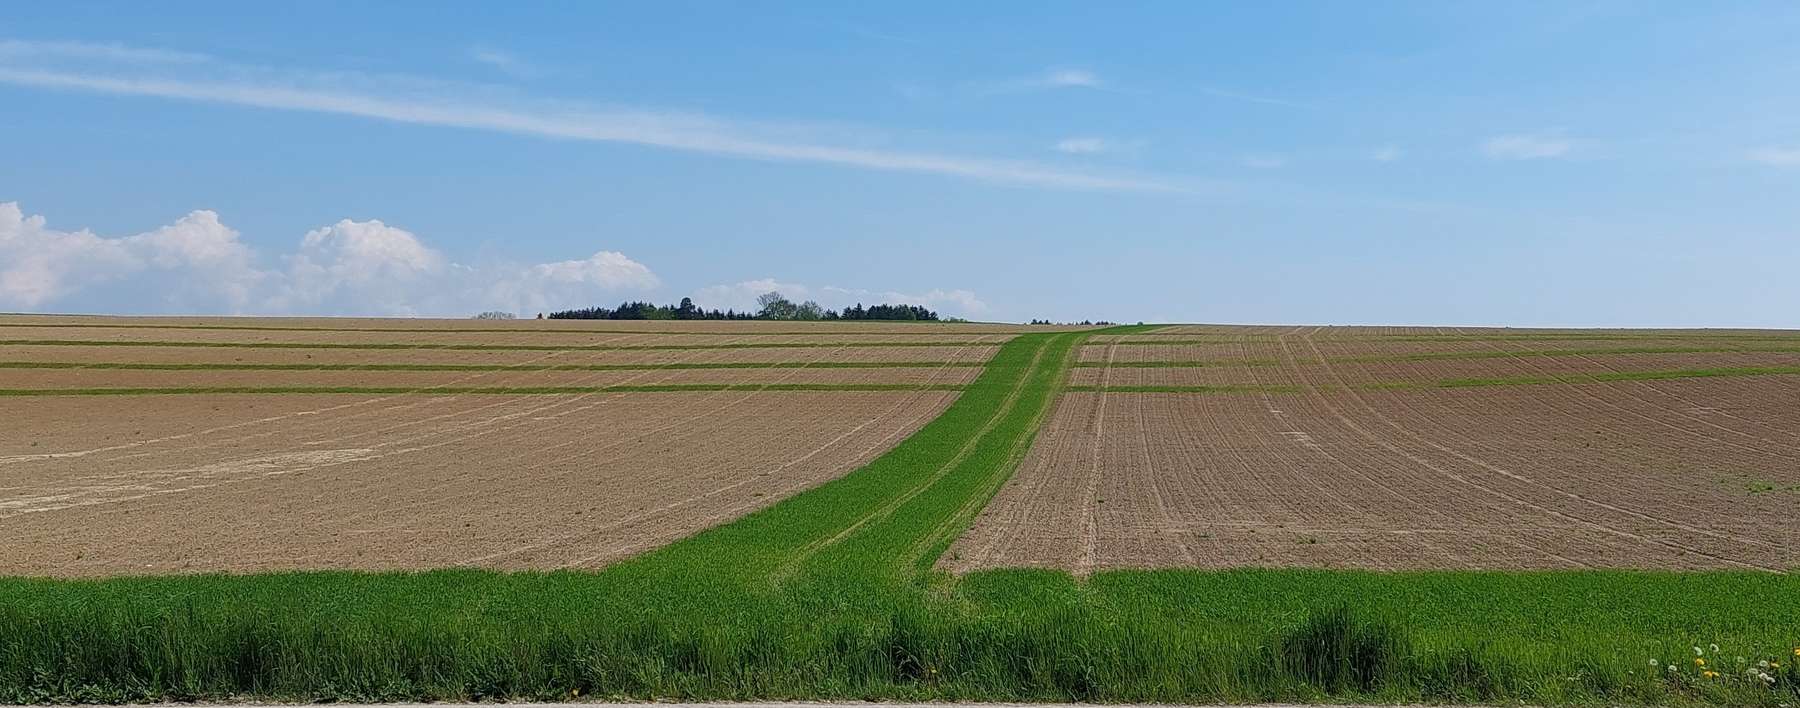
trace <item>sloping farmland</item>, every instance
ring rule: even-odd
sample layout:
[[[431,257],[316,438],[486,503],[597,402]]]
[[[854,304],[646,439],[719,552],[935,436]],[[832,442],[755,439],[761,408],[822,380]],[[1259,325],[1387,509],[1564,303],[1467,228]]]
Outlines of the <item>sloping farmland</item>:
[[[1015,476],[940,563],[953,570],[1040,565],[1086,572],[1118,568],[1312,567],[1382,569],[1702,568],[1785,570],[1800,566],[1800,350],[1796,333],[1758,331],[1516,330],[1188,327],[1090,340],[1050,423]]]

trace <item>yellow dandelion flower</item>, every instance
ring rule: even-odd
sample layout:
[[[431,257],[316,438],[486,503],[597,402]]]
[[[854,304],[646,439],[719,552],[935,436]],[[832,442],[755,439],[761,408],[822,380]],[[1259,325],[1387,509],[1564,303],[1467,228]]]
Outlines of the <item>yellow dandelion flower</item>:
[[[1715,678],[1719,676],[1718,672],[1708,670],[1710,671],[1705,671],[1701,674],[1706,678]]]
[[[1696,666],[1705,666],[1706,662],[1703,658],[1695,658],[1693,661]]]

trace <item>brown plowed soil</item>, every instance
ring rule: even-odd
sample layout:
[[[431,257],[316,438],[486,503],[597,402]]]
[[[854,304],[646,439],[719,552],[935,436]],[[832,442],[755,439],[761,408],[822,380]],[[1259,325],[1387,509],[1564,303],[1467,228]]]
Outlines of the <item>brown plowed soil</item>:
[[[778,335],[732,334],[700,334],[533,332],[415,332],[359,331],[249,331],[206,329],[69,328],[29,326],[0,328],[0,340],[69,340],[114,343],[143,342],[192,342],[198,344],[251,343],[262,345],[297,344],[509,346],[546,347],[602,347],[778,345],[850,344],[860,346],[888,343],[1001,343],[1013,335],[996,333],[878,333],[856,332]]]
[[[689,362],[712,363],[834,362],[982,362],[994,356],[999,346],[980,344],[947,347],[841,348],[826,347],[751,349],[611,351],[328,350],[140,347],[136,346],[7,346],[0,342],[0,362],[106,363],[111,362],[217,364],[450,364],[473,365],[621,365]]]
[[[408,371],[233,371],[229,370],[163,371],[82,369],[50,370],[0,369],[0,389],[166,388],[215,387],[405,387],[423,389],[446,386],[469,387],[586,387],[619,385],[706,384],[965,385],[981,372],[978,367],[884,368],[635,370],[627,371],[432,372]]]
[[[719,392],[530,397],[199,396],[174,398],[0,399],[0,415],[28,426],[8,436],[0,467],[9,483],[0,491],[0,532],[8,541],[0,573],[59,576],[316,568],[398,569],[461,566],[508,568],[595,567],[721,523],[844,473],[889,447],[935,415],[956,394],[937,392]]]
[[[1719,568],[1792,570],[1800,567],[1800,378],[1788,375],[1369,391],[1353,385],[1377,380],[1425,382],[1451,378],[1550,377],[1584,373],[1795,364],[1792,353],[1618,354],[1346,364],[1336,360],[1419,346],[1419,352],[1551,348],[1562,342],[1517,343],[1383,342],[1380,337],[1468,332],[1440,328],[1301,329],[1220,346],[1241,356],[1277,361],[1273,366],[1188,369],[1076,368],[1074,378],[1087,385],[1234,384],[1297,386],[1293,393],[1067,393],[1019,471],[941,562],[952,570],[1021,566],[1059,567],[1081,572],[1124,567],[1333,567],[1379,569]],[[1086,359],[1099,362],[1147,347],[1087,346]],[[1656,332],[1689,344],[1716,332]]]
[[[507,568],[597,567],[743,515],[856,468],[916,430],[956,397],[955,392],[721,392],[581,393],[543,396],[396,394],[0,397],[0,540],[0,574],[67,576],[324,568],[405,569],[461,566]],[[584,386],[671,383],[963,383],[980,371],[974,367],[924,368],[669,370],[580,372],[439,372],[185,371],[0,369],[0,388],[186,386]],[[26,360],[32,353],[92,350],[95,361],[421,363],[434,361],[469,364],[766,361],[979,361],[994,353],[992,344],[950,348],[699,350],[634,353],[223,350],[134,347],[10,347],[4,360]],[[71,329],[53,338],[88,338],[92,330]]]
[[[89,331],[117,327],[166,331],[228,327],[299,328],[350,331],[360,329],[383,330],[415,329],[427,331],[445,329],[468,330],[504,329],[525,332],[642,332],[647,333],[692,332],[757,335],[772,332],[816,332],[829,335],[844,333],[927,334],[1013,333],[1086,329],[1072,326],[1035,326],[981,323],[688,321],[572,320],[515,320],[431,319],[264,317],[124,317],[68,315],[0,315],[0,330],[31,326],[62,325],[65,331]]]

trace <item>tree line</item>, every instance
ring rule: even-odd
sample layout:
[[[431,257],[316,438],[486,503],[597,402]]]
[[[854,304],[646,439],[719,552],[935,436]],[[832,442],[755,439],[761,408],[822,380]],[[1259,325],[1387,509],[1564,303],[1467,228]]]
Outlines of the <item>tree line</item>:
[[[795,303],[773,290],[758,297],[756,311],[710,310],[698,307],[686,296],[677,305],[658,305],[648,302],[624,302],[615,308],[600,306],[552,312],[547,316],[551,319],[659,320],[745,320],[846,321],[878,320],[883,321],[957,321],[953,318],[941,318],[939,314],[923,306],[902,304],[878,304],[865,307],[861,303],[839,310],[828,309],[811,300]]]

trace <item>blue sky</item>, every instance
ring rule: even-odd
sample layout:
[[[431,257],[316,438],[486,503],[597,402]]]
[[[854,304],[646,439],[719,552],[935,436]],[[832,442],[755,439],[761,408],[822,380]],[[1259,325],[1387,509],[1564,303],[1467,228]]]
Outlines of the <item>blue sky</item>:
[[[13,7],[0,28],[0,310],[161,313],[452,315],[497,308],[522,312],[641,298],[740,307],[768,287],[827,304],[902,298],[980,320],[1067,319],[1342,324],[1800,326],[1800,6],[1792,3],[896,3],[885,6],[814,3],[65,3]]]

